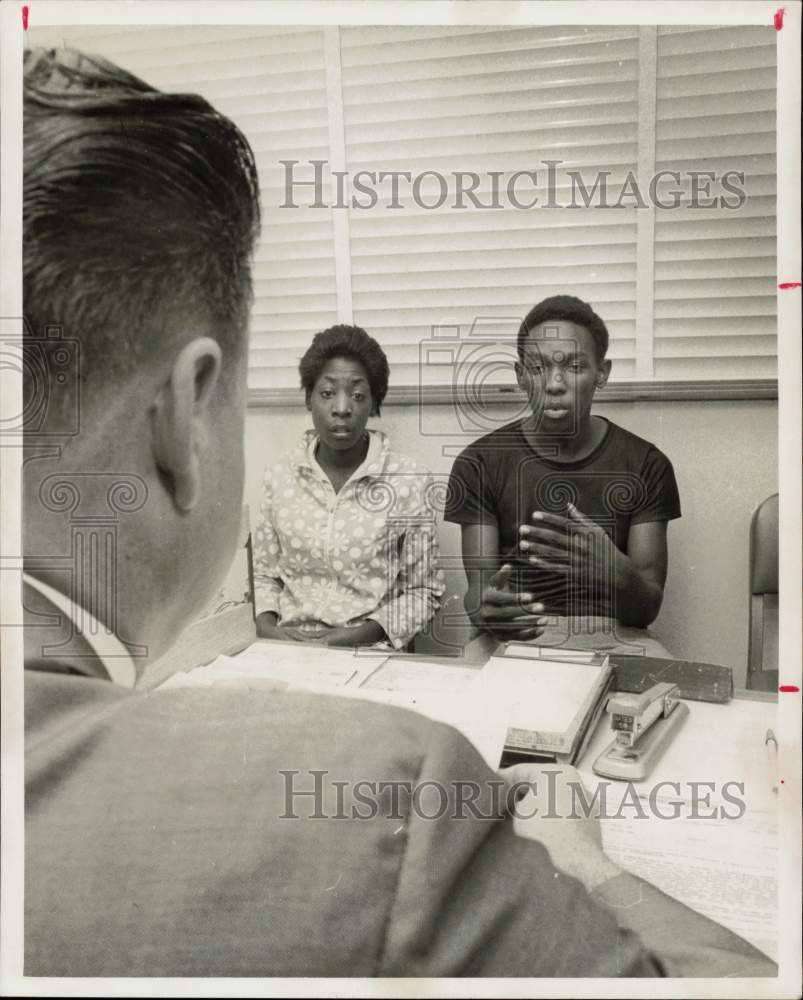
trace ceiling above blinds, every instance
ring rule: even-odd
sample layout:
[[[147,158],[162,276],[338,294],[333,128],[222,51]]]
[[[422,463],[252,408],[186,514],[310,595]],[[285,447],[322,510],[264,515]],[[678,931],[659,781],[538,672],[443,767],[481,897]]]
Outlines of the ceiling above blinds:
[[[198,91],[238,123],[254,147],[261,180],[264,227],[256,258],[250,385],[264,397],[296,391],[298,359],[316,332],[338,321],[355,321],[377,337],[390,357],[392,386],[448,385],[471,370],[466,357],[477,359],[487,385],[510,384],[515,327],[529,308],[546,295],[569,291],[591,302],[610,326],[613,382],[648,378],[673,381],[773,378],[775,374],[775,39],[772,27],[658,28],[654,69],[639,60],[645,30],[635,27],[249,26],[160,28],[40,28],[29,32],[32,44],[69,44],[101,53],[162,89]],[[614,202],[628,174],[653,161],[655,169],[683,172],[678,208],[598,207],[573,207],[569,170],[577,171],[590,189],[598,172],[605,171]],[[388,207],[389,184],[377,185],[377,206],[333,208],[328,165],[348,171],[406,171],[421,181],[415,199],[409,182],[400,181],[397,207]],[[688,171],[743,171],[746,201],[736,209],[691,207]],[[313,207],[313,186],[294,186],[295,208],[286,208],[284,159],[298,161],[297,178],[312,179],[311,160],[327,160],[322,207]],[[484,204],[491,202],[493,172],[501,177],[503,208],[455,207],[455,172],[478,174],[475,196]],[[504,184],[514,171],[537,171],[537,182],[521,178],[521,199],[539,198],[538,207],[519,211],[504,196]],[[559,161],[550,209],[545,161]],[[438,171],[449,183],[449,198],[436,209],[440,182],[426,171]],[[666,178],[656,189],[662,197],[678,185]],[[638,177],[645,199],[650,178]]]

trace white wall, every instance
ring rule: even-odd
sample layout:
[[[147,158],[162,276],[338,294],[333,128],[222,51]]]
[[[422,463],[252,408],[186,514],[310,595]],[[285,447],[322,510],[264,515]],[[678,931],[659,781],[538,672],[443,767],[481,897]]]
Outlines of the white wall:
[[[666,646],[678,656],[732,666],[736,685],[743,686],[746,668],[748,611],[748,530],[751,513],[760,500],[777,490],[777,403],[770,401],[665,402],[607,403],[594,410],[654,443],[672,459],[679,486],[683,517],[669,526],[670,565],[664,604],[653,629]],[[388,405],[376,425],[389,433],[396,447],[420,459],[436,473],[447,474],[452,464],[452,454],[468,439],[455,433],[455,420],[449,405],[432,406],[420,414],[417,405]],[[261,476],[265,466],[293,445],[310,422],[300,394],[298,408],[250,408],[246,426],[246,475],[245,502],[251,506],[252,524],[258,515]],[[459,527],[445,523],[441,528],[441,547],[447,566],[459,565]],[[489,427],[514,418],[517,414],[500,406],[488,413]],[[465,587],[461,572],[448,572],[449,594]]]

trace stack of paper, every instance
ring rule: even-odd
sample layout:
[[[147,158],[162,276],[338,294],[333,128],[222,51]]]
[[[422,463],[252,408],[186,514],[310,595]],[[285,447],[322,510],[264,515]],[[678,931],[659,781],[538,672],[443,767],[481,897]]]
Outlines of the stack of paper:
[[[559,755],[572,756],[586,734],[608,684],[612,669],[607,657],[594,656],[591,662],[569,658],[547,658],[542,654],[519,657],[509,654],[490,658],[482,672],[482,676],[489,703],[507,702],[509,709],[508,731],[505,742],[506,749],[544,752]]]

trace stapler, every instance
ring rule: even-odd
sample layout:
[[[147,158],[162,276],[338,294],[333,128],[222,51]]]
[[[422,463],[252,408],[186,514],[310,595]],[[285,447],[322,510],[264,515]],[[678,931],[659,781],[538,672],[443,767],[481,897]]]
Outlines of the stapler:
[[[611,715],[612,728],[616,735],[614,740],[593,764],[593,771],[601,776],[630,781],[642,781],[648,776],[672,737],[682,724],[689,712],[688,706],[679,700],[679,687],[671,683],[657,683],[642,694],[622,693],[611,695],[605,710]]]

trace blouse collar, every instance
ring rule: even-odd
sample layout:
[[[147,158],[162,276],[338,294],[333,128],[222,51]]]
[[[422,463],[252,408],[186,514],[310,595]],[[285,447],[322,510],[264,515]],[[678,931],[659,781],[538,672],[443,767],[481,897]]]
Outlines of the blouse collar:
[[[384,432],[377,430],[367,431],[369,438],[369,443],[367,452],[364,460],[351,476],[351,480],[362,478],[380,476],[384,471],[389,451],[389,439]],[[304,433],[301,441],[293,451],[290,457],[291,463],[294,467],[307,469],[317,475],[321,473],[321,469],[315,457],[315,452],[320,438],[314,429],[308,429]]]

